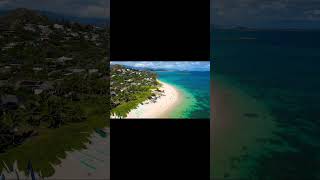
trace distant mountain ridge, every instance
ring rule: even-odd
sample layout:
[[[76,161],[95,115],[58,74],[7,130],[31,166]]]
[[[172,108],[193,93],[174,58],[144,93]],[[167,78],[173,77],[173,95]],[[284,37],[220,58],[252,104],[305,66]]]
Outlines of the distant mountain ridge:
[[[47,11],[34,10],[22,8],[17,8],[19,9],[9,10],[0,10],[0,21],[5,21],[9,22],[13,19],[17,20],[18,19],[25,21],[34,21],[32,20],[39,21],[41,18],[41,21],[47,21],[49,20],[57,22],[61,21],[65,21],[76,22],[80,24],[89,25],[93,25],[103,27],[107,27],[109,24],[109,20],[106,16],[106,18],[95,18],[79,17],[66,15]]]
[[[2,14],[0,17],[0,23],[9,27],[14,27],[17,25],[25,24],[30,23],[38,23],[47,24],[49,23],[49,19],[45,16],[40,14],[39,12],[26,9],[22,8],[18,8],[20,9],[17,9],[1,13]]]
[[[41,14],[46,15],[49,19],[57,21],[65,20],[73,22],[77,22],[81,24],[87,24],[99,26],[105,27],[109,25],[109,20],[106,16],[106,18],[88,18],[84,17],[68,16],[56,13],[45,11],[39,11]]]
[[[170,71],[173,69],[158,68],[143,67],[138,67],[126,65],[120,65],[126,68],[131,69],[143,71]],[[118,65],[119,64],[114,64],[110,66]]]
[[[284,31],[319,31],[320,29],[319,27],[301,27],[297,26],[287,27],[278,26],[272,27],[259,27],[241,26],[233,26],[215,25],[211,24],[211,30],[231,30],[248,31]]]
[[[142,70],[147,71],[170,71],[168,69],[162,68],[156,68],[142,67],[137,67],[125,65],[123,66],[126,67],[130,69]]]

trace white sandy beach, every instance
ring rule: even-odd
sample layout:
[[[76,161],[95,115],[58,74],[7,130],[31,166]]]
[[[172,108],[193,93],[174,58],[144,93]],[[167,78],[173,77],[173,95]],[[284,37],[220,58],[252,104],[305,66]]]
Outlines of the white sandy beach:
[[[68,152],[65,159],[61,160],[61,164],[55,167],[55,174],[49,178],[45,179],[89,179],[109,180],[110,178],[110,129],[105,127],[104,131],[108,133],[106,138],[101,137],[98,133],[94,133],[90,139],[91,143],[87,145],[87,149],[82,150],[80,151]]]
[[[164,90],[164,95],[157,99],[155,103],[149,101],[149,100],[144,102],[142,106],[141,103],[137,108],[130,111],[126,118],[134,119],[135,118],[169,118],[169,114],[171,110],[177,106],[181,101],[182,97],[181,92],[180,92],[174,87],[173,86],[163,82],[159,81],[162,85],[160,89],[160,90]]]
[[[106,128],[103,130],[107,133],[107,137],[101,137],[98,133],[93,133],[90,139],[91,143],[87,144],[87,148],[79,151],[67,152],[66,158],[61,160],[61,163],[58,165],[54,165],[55,171],[54,175],[48,178],[43,178],[46,179],[54,179],[52,180],[61,179],[89,179],[110,180],[110,134],[109,136],[110,128]],[[20,179],[31,179],[31,177],[26,175],[25,173],[18,170],[16,162],[14,168],[16,172],[9,173],[5,171],[2,171],[6,179],[17,179],[17,173]],[[35,172],[36,179],[42,179],[39,175]]]

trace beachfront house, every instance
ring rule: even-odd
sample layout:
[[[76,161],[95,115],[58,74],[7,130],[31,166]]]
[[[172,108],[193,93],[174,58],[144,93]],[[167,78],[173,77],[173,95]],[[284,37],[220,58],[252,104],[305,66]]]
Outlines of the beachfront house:
[[[48,82],[44,82],[38,87],[33,89],[34,94],[37,95],[41,94],[46,91],[48,91],[54,89],[53,84],[54,83]]]
[[[27,24],[24,26],[24,30],[34,32],[36,32],[36,30],[33,24]]]
[[[64,30],[64,26],[63,25],[55,24],[53,26],[55,29]]]
[[[48,91],[54,89],[53,84],[52,82],[47,82],[49,81],[44,82],[38,81],[24,80],[22,81],[18,81],[15,86],[15,90],[17,90],[21,88],[23,88],[27,90],[31,91],[36,95],[38,95],[44,92],[44,91]]]
[[[85,72],[85,69],[80,69],[74,68],[76,69],[71,69],[69,70],[73,73],[80,73]]]
[[[115,91],[111,91],[110,95],[111,93],[111,96],[116,96],[117,95]]]
[[[56,62],[63,63],[67,61],[69,61],[73,59],[74,58],[69,57],[61,56],[63,57],[59,57],[56,61]]]
[[[33,67],[33,71],[38,72],[38,71],[42,71],[44,69],[40,67]]]
[[[0,108],[2,109],[6,109],[8,110],[13,109],[17,109],[17,108],[19,104],[19,100],[17,96],[15,95],[2,95],[0,99]]]
[[[32,90],[35,88],[39,87],[41,83],[41,81],[24,80],[23,80],[22,81],[18,81],[15,85],[15,90],[17,90],[21,88],[24,88]]]
[[[88,72],[90,74],[98,73],[100,71],[97,69],[89,69]]]

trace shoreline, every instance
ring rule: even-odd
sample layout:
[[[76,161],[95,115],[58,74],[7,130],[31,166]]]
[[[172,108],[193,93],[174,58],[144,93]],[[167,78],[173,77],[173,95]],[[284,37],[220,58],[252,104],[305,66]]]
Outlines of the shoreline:
[[[60,164],[54,167],[55,171],[54,175],[46,179],[106,179],[110,179],[110,128],[103,128],[103,131],[107,133],[107,137],[101,137],[97,132],[93,132],[90,137],[90,143],[87,143],[85,149],[71,152],[67,152],[66,158],[62,159]]]
[[[158,82],[162,85],[159,89],[164,91],[164,95],[160,96],[156,101],[157,102],[151,102],[148,100],[144,101],[142,105],[140,104],[137,108],[130,111],[127,116],[126,119],[145,118],[170,118],[170,113],[176,106],[180,104],[183,98],[182,93],[175,87],[167,83],[161,82],[163,81],[158,80]]]
[[[90,135],[89,139],[90,139],[89,143],[86,143],[84,149],[71,151],[66,151],[66,156],[63,158],[59,158],[60,163],[57,165],[52,165],[55,171],[53,175],[43,179],[109,179],[110,177],[110,128],[102,128],[107,133],[107,137],[101,137],[98,133],[94,132]],[[16,179],[18,174],[20,179],[27,179],[31,176],[26,175],[24,171],[18,169],[18,165],[16,160],[13,166],[13,172],[8,172],[3,169],[2,173],[5,177],[9,179]],[[36,179],[42,179],[41,172],[34,172]]]

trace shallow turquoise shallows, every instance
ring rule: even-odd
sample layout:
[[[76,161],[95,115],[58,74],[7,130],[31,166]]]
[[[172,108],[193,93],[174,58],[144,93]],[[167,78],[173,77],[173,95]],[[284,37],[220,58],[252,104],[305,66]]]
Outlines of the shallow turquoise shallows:
[[[173,118],[193,118],[191,119],[197,118],[201,119],[204,118],[206,119],[210,117],[210,72],[202,72],[190,71],[186,72],[176,71],[159,71],[157,72],[159,80],[169,84],[173,86],[179,90],[182,94],[183,99],[181,103],[174,109],[172,111],[170,115]]]
[[[277,128],[273,133],[275,136],[269,139],[264,139],[263,143],[258,138],[255,144],[268,146],[258,157],[256,151],[247,149],[248,158],[244,159],[240,158],[242,163],[250,162],[254,166],[237,166],[238,170],[247,168],[250,173],[248,179],[320,179],[320,139],[319,141],[320,130],[320,31],[297,31],[267,30],[247,31],[225,30],[213,30],[212,35],[212,47],[211,51],[215,66],[212,75],[213,79],[219,76],[223,75],[224,79],[228,79],[232,81],[232,85],[240,88],[261,103],[267,106],[272,115]],[[247,128],[242,131],[248,131]]]

